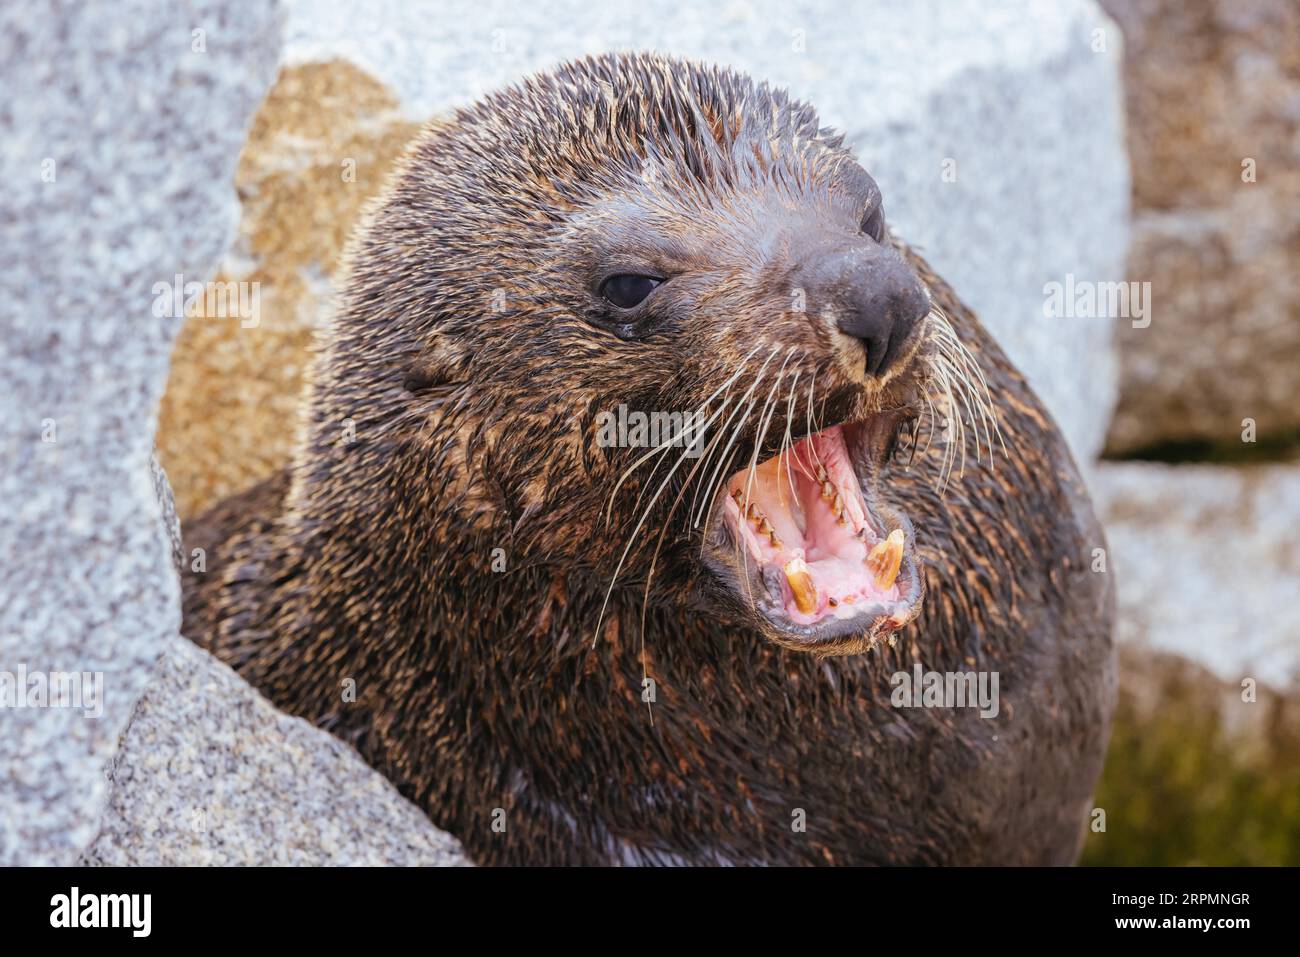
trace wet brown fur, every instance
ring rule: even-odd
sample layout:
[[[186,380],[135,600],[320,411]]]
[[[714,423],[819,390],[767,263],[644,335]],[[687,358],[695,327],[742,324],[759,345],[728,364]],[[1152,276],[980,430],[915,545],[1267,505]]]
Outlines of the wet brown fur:
[[[826,324],[790,308],[789,245],[828,226],[852,232],[862,215],[862,172],[810,108],[734,73],[645,55],[587,59],[493,96],[424,132],[351,246],[351,271],[332,328],[321,336],[299,454],[290,470],[213,509],[186,531],[186,547],[207,550],[207,573],[186,576],[186,634],[228,661],[277,704],[342,736],[483,863],[1070,863],[1077,857],[1108,732],[1113,696],[1111,583],[1089,566],[1103,539],[1070,455],[1049,415],[978,322],[916,254],[900,244],[986,375],[1008,454],[968,465],[941,489],[937,446],[881,473],[880,494],[912,519],[928,592],[919,620],[867,653],[824,658],[775,645],[701,564],[701,534],[673,504],[691,463],[671,481],[629,555],[599,633],[593,634],[612,571],[641,512],[678,453],[637,470],[619,490],[607,527],[603,509],[616,480],[643,450],[603,449],[594,441],[596,413],[615,408],[691,410],[759,344],[800,348],[794,367],[819,375],[816,414],[828,424],[901,403],[920,383],[921,357],[889,386],[854,382]],[[609,331],[593,289],[594,267],[651,259],[671,276],[651,334],[626,340]],[[894,709],[889,676],[917,662],[934,671],[998,670],[1002,713],[988,721],[971,709]],[[666,530],[644,608],[647,575],[661,528]],[[806,396],[797,397],[791,430],[803,433]],[[655,703],[642,700],[644,674],[655,681]],[[924,417],[919,446],[938,438]],[[505,833],[492,829],[495,809],[504,809]],[[772,431],[784,429],[784,395]]]

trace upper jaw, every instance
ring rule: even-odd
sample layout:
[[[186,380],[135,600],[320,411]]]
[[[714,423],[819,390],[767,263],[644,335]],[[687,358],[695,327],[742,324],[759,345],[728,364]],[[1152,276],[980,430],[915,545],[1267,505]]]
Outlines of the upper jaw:
[[[924,593],[924,573],[916,558],[913,526],[905,514],[883,502],[877,478],[893,436],[909,413],[893,409],[822,430],[750,470],[735,473],[718,494],[706,547],[707,562],[731,600],[769,639],[788,648],[825,655],[854,654],[868,650],[918,616]]]

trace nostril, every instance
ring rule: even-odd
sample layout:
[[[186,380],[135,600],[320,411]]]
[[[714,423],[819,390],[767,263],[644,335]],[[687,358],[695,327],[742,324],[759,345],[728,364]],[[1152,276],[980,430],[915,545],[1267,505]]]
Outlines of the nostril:
[[[897,324],[884,350],[880,355],[880,360],[871,370],[873,375],[881,375],[896,364],[901,355],[910,336],[912,324]]]
[[[898,301],[894,319],[890,326],[891,332],[886,351],[882,356],[879,371],[872,373],[879,375],[893,366],[900,359],[915,331],[929,311],[929,302],[921,288],[914,288],[907,291]]]
[[[866,368],[869,374],[876,376],[880,376],[888,366],[891,350],[891,343],[898,338],[887,331],[881,335],[864,342],[867,351],[866,360]]]

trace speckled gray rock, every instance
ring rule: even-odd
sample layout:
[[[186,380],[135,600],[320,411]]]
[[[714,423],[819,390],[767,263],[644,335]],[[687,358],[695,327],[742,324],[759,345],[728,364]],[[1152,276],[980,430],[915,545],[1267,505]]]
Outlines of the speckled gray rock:
[[[541,4],[494,0],[373,0],[360,19],[346,0],[303,0],[293,5],[286,32],[287,62],[351,61],[392,88],[410,118],[421,121],[529,73],[586,53],[645,48],[729,65],[780,85],[818,106],[823,120],[844,130],[866,166],[882,185],[887,213],[900,235],[917,244],[984,320],[1027,375],[1063,427],[1080,461],[1090,461],[1101,445],[1115,399],[1114,322],[1105,318],[1046,318],[1043,287],[1047,282],[1121,280],[1127,239],[1128,169],[1123,143],[1119,33],[1091,1],[919,0],[910,3],[749,0],[700,5],[559,0]]]
[[[114,785],[100,835],[86,853],[84,863],[100,865],[462,865],[467,863],[457,841],[438,830],[386,780],[366,766],[350,747],[300,719],[284,715],[223,664],[181,637],[172,640],[126,731],[109,776]]]
[[[1247,676],[1281,689],[1300,679],[1300,539],[1300,463],[1252,468],[1128,463],[1100,465],[1093,478],[1093,492],[1110,544],[1110,572],[1116,576],[1120,612],[1118,638],[1124,644],[1175,653],[1197,662],[1234,686]]]
[[[160,521],[166,533],[170,546],[173,567],[178,575],[184,568],[184,556],[180,522],[178,516],[173,492],[164,469],[158,461],[156,456],[152,456],[150,462],[151,473],[154,486],[154,492],[160,508]]]
[[[0,502],[0,670],[100,672],[103,676],[103,715],[95,720],[72,708],[0,709],[0,864],[53,864],[73,862],[96,833],[106,794],[104,770],[166,639],[179,628],[178,586],[151,479],[150,461],[155,412],[179,318],[154,315],[155,283],[207,278],[225,248],[238,214],[231,178],[249,118],[276,71],[281,17],[274,2],[128,0],[110,5],[6,4],[0,7],[0,63],[5,94],[0,116],[3,240],[0,297]]]

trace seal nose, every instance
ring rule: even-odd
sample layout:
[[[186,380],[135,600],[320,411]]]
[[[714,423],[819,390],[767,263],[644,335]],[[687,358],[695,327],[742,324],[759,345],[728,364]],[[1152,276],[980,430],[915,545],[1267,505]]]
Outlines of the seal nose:
[[[841,308],[837,315],[837,327],[844,333],[861,341],[866,349],[866,369],[873,376],[882,376],[897,363],[916,328],[929,311],[929,300],[919,278],[892,249],[868,255],[865,262],[848,264],[839,278]]]
[[[894,249],[874,244],[846,246],[826,241],[810,243],[800,270],[800,281],[810,287],[809,295],[834,306],[833,314],[837,329],[861,342],[866,351],[865,368],[870,375],[882,377],[894,366],[906,350],[907,344],[930,308],[928,296],[917,274]]]

